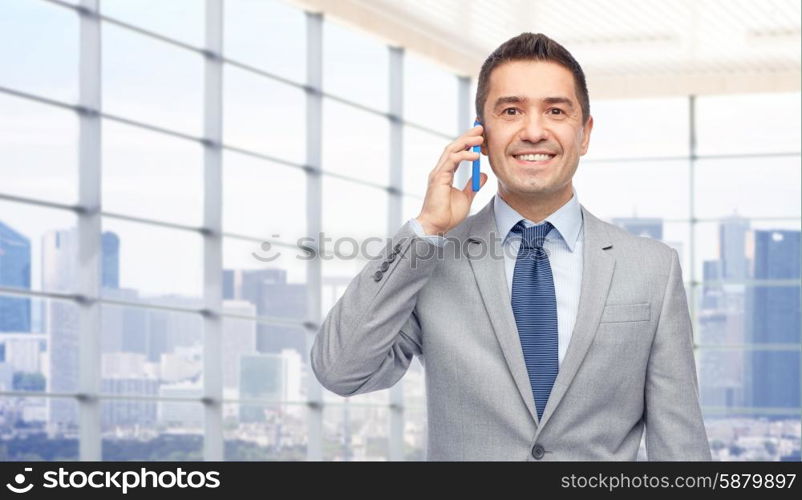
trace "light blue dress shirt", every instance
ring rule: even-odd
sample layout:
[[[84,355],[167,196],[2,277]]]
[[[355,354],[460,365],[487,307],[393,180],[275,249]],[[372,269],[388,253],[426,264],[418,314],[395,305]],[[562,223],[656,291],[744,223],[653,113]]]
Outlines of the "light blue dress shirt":
[[[546,218],[554,227],[546,237],[543,245],[548,254],[554,280],[557,306],[558,326],[558,362],[562,363],[570,341],[577,316],[583,269],[583,217],[575,187],[572,187],[572,196],[570,200]],[[526,228],[537,224],[521,216],[496,193],[493,200],[496,223],[498,234],[505,235],[503,241],[506,276],[510,300],[517,252],[520,245],[520,237],[509,231],[523,218]],[[438,235],[427,235],[418,221],[413,217],[409,222],[418,236],[434,244],[441,245],[445,244],[445,238]]]

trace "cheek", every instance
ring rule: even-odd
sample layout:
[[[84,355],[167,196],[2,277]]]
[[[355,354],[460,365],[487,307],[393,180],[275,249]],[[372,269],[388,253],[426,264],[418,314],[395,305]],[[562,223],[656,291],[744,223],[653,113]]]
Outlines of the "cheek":
[[[576,150],[581,151],[583,147],[584,133],[583,129],[581,128],[574,132],[573,137],[574,145]]]
[[[504,157],[505,153],[505,145],[501,143],[496,142],[492,140],[489,141],[484,144],[488,151],[488,155],[491,157],[500,159]]]

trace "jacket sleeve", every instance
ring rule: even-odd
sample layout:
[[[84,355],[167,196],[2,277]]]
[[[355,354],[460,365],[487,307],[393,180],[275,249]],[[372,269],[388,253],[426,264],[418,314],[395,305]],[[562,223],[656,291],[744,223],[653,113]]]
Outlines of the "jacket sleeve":
[[[424,230],[422,226],[416,218],[413,218],[408,221],[412,228],[415,232],[417,236],[435,245],[439,246],[443,246],[446,242],[446,238],[440,235],[427,235]]]
[[[654,461],[705,461],[712,460],[699,400],[699,392],[694,357],[692,325],[677,251],[672,248],[670,266],[661,310],[648,364],[645,391],[646,450],[648,459]]]
[[[318,331],[310,353],[310,364],[313,372],[323,387],[341,396],[349,396],[392,387],[405,374],[414,356],[422,354],[421,328],[415,310],[417,296],[432,274],[438,262],[438,246],[420,237],[408,220],[392,238],[389,248],[385,249],[383,258],[371,260],[350,283],[342,296],[330,310]]]

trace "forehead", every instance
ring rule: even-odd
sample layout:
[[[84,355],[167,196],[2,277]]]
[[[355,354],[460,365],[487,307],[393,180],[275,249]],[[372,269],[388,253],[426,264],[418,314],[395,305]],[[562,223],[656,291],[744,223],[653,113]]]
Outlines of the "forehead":
[[[566,96],[577,102],[575,91],[573,74],[566,68],[556,63],[549,61],[512,61],[501,64],[492,71],[489,81],[488,99],[486,104],[490,104],[495,97],[511,95],[525,96],[531,99],[538,99],[549,96],[562,95]]]

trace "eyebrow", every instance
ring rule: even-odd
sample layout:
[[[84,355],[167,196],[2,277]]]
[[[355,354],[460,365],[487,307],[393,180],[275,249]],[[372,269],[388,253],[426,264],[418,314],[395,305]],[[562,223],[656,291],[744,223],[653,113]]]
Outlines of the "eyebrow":
[[[497,99],[494,106],[495,109],[504,104],[514,103],[519,104],[525,104],[529,102],[528,98],[524,96],[502,96]],[[566,97],[560,96],[555,96],[553,97],[546,97],[540,100],[546,104],[563,104],[573,110],[575,108],[572,100]]]

